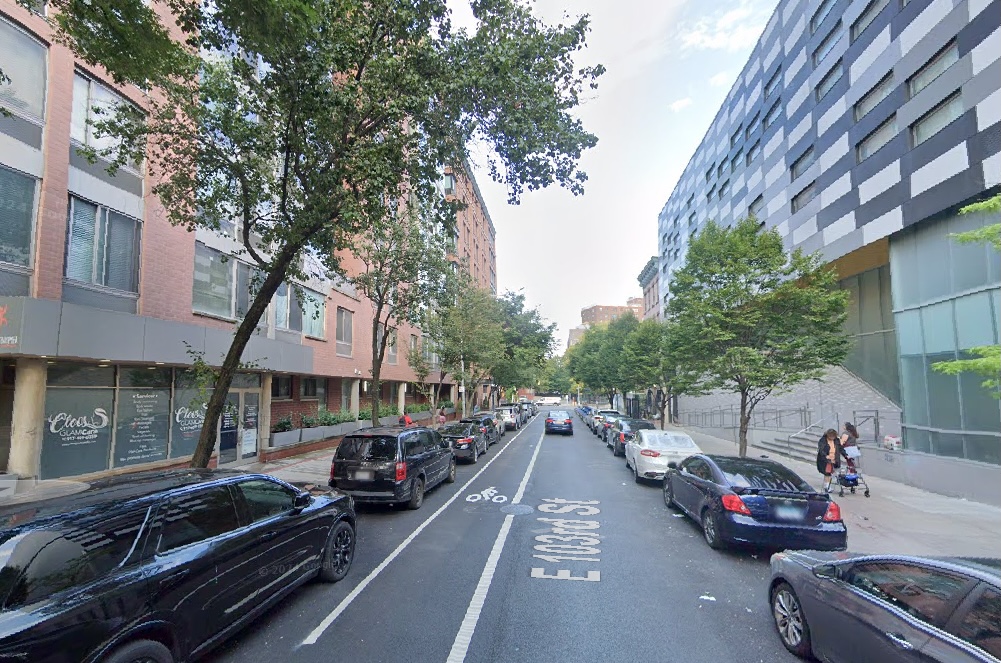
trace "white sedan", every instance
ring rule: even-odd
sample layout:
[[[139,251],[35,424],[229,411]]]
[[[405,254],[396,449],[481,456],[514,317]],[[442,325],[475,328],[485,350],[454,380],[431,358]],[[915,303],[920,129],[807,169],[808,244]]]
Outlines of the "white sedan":
[[[690,436],[682,432],[673,430],[638,430],[636,436],[625,444],[625,460],[627,467],[631,469],[637,483],[647,480],[662,480],[668,468],[668,463],[679,463],[689,456],[703,452]]]

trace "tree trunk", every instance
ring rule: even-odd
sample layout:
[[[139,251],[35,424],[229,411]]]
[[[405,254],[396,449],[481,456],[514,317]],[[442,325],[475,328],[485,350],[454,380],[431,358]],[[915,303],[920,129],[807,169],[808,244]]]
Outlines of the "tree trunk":
[[[190,465],[196,468],[207,467],[215,447],[217,425],[225,405],[226,397],[236,371],[240,367],[242,354],[275,293],[283,281],[292,257],[296,252],[286,249],[276,260],[272,269],[265,278],[247,313],[235,332],[233,341],[219,370],[212,394],[207,404],[205,417],[199,437]]]
[[[748,399],[746,390],[741,392],[740,419],[738,445],[738,455],[741,457],[746,457],[747,447],[747,434],[749,426],[750,414],[748,407]]]
[[[615,393],[615,391],[608,392],[609,409],[614,409],[614,399]]]
[[[373,318],[372,339],[373,361],[371,370],[372,376],[372,385],[371,418],[372,426],[375,427],[379,425],[379,409],[381,394],[381,366],[382,360],[379,350],[379,323],[380,311],[377,309]],[[384,332],[384,336],[389,332]]]

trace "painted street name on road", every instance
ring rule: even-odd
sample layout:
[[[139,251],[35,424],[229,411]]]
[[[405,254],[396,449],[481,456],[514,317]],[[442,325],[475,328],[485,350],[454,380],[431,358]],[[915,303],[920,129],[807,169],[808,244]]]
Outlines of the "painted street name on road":
[[[551,532],[542,534],[536,536],[534,550],[544,554],[533,554],[533,557],[553,564],[568,561],[599,563],[600,541],[596,531],[601,526],[597,520],[564,519],[540,517],[536,520],[552,525]],[[565,500],[560,498],[546,499],[537,507],[540,512],[552,514],[569,514],[579,516],[595,516],[601,511],[596,506],[598,501]],[[535,567],[531,569],[531,578],[600,582],[600,570],[588,570],[584,576],[575,576],[569,569],[558,569],[555,574],[549,574],[545,568]]]

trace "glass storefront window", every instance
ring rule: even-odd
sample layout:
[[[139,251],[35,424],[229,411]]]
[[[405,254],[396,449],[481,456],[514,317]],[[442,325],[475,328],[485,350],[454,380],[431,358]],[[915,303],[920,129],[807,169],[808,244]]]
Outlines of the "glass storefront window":
[[[937,432],[932,432],[932,453],[943,456],[962,458],[965,457],[963,435],[957,433]]]
[[[118,396],[118,409],[116,413],[116,431],[114,445],[114,467],[124,466],[166,460],[171,416],[169,389],[150,389],[120,389]]]
[[[205,410],[207,399],[211,397],[211,389],[204,392],[196,388],[184,387],[175,387],[171,418],[171,436],[170,457],[175,458],[190,455],[194,452],[205,417]]]
[[[967,371],[958,375],[963,411],[963,429],[971,431],[988,431],[1001,433],[1001,412],[998,398],[987,388],[983,386],[985,376]],[[963,353],[962,358],[973,358]]]
[[[958,430],[962,428],[960,405],[958,377],[932,370],[931,366],[935,363],[941,361],[949,361],[956,358],[955,352],[931,354],[926,356],[928,366],[927,377],[929,416],[929,425],[933,428]]]
[[[111,366],[101,366],[67,363],[53,363],[48,365],[47,382],[48,386],[73,387],[115,387],[115,368]]]
[[[926,397],[926,373],[923,355],[907,355],[900,358],[901,373],[900,378],[903,407],[903,418],[906,423],[920,425],[928,425],[928,411]]]
[[[114,388],[50,388],[46,390],[45,414],[41,458],[40,478],[45,479],[96,472],[108,469],[114,417]]]
[[[169,388],[171,383],[171,376],[172,372],[170,368],[144,367],[124,367],[119,367],[119,386],[123,387],[150,388]]]
[[[904,427],[904,442],[905,448],[911,451],[929,453],[931,450],[931,440],[930,433],[925,430]]]
[[[996,436],[978,435],[966,435],[966,448],[969,459],[981,462],[996,464],[1001,464],[1001,437]],[[997,409],[994,412],[996,419],[999,415]]]

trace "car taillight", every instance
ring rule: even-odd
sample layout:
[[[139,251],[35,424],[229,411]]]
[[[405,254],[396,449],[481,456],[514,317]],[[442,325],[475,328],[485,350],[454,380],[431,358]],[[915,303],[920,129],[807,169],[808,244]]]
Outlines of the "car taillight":
[[[653,450],[645,449],[640,452],[641,456],[651,457],[655,458],[661,456],[660,452]]]
[[[751,513],[747,506],[738,495],[730,494],[726,494],[722,496],[722,503],[725,509],[729,511],[745,515],[751,515]]]
[[[555,421],[551,418],[547,418],[545,422],[545,423],[550,424],[554,422]]]
[[[480,430],[481,433],[485,433],[486,432],[486,428],[485,427],[481,427]]]
[[[468,438],[464,438],[457,440],[458,445],[459,444],[468,444],[473,442],[473,438],[471,437],[466,437]]]
[[[830,501],[823,519],[824,522],[840,522],[842,519],[840,508],[835,502]]]
[[[566,424],[571,424],[572,422],[572,420],[568,418],[563,422]]]
[[[335,461],[331,460],[330,473],[330,480],[333,480],[335,476]]]
[[[621,432],[620,433],[620,442],[625,442],[625,434]]]
[[[407,467],[405,462],[396,462],[395,467],[395,477],[396,481],[402,481],[406,479],[407,475]]]

